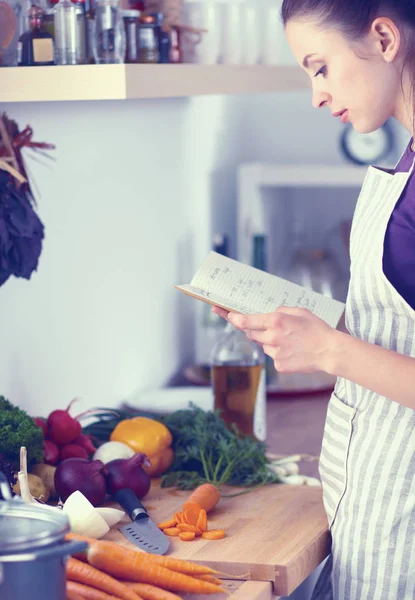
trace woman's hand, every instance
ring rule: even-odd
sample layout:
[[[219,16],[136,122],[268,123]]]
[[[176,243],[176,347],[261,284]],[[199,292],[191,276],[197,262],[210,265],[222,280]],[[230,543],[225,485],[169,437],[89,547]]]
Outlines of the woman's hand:
[[[276,370],[280,372],[291,373],[295,372],[310,373],[317,371],[330,371],[330,359],[336,343],[336,331],[325,322],[306,309],[300,308],[279,307],[274,313],[255,315],[243,315],[234,313],[215,307],[213,311],[226,319],[236,327],[244,331],[249,338],[262,346],[265,353],[273,359]]]

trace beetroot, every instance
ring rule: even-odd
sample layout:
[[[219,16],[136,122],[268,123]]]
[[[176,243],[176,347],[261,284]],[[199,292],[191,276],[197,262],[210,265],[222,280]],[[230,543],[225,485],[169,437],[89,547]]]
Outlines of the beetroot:
[[[51,465],[57,465],[59,458],[59,449],[55,443],[49,440],[44,440],[44,463]]]
[[[49,416],[47,421],[48,431],[48,436],[53,442],[59,446],[63,446],[69,444],[81,434],[81,424],[68,413],[74,400],[69,405],[66,410],[54,410]]]
[[[48,437],[47,436],[47,425],[45,419],[36,417],[36,418],[33,419],[37,427],[41,428],[43,432],[44,438]]]
[[[59,461],[63,461],[70,458],[79,458],[88,459],[88,454],[86,450],[80,446],[73,443],[72,444],[68,444],[64,446],[59,449]]]
[[[88,455],[91,455],[95,453],[96,449],[91,440],[91,436],[85,434],[81,434],[74,440],[73,440],[72,444],[75,444],[85,449]]]

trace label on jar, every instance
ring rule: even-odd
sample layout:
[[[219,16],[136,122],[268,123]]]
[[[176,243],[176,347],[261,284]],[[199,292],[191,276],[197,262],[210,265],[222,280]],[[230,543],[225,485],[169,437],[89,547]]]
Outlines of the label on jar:
[[[33,39],[33,49],[34,63],[42,63],[53,62],[54,58],[54,51],[53,40],[50,38],[43,38],[39,39]]]
[[[155,37],[154,30],[151,28],[147,27],[143,27],[139,29],[139,44],[140,48],[148,48],[153,49],[155,46]]]

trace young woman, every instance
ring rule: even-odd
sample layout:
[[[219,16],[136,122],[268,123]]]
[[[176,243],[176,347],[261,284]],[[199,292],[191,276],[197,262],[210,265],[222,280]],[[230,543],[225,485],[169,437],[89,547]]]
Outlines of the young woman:
[[[415,159],[411,141],[395,171],[390,172],[370,167],[355,212],[351,235],[351,274],[346,310],[347,333],[335,330],[306,310],[282,307],[271,314],[244,316],[213,309],[245,332],[249,338],[261,344],[280,372],[309,372],[323,370],[338,377],[336,387],[329,403],[320,462],[324,501],[332,536],[332,550],[314,591],[313,600],[415,600],[415,177],[412,173]],[[314,107],[326,109],[362,133],[374,131],[393,116],[413,134],[415,109],[415,0],[283,0],[282,14],[288,40],[297,60],[311,78]]]

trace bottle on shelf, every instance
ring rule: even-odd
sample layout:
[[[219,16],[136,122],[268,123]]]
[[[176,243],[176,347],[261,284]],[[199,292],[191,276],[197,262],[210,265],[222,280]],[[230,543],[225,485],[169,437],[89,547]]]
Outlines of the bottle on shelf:
[[[29,11],[29,19],[30,29],[20,36],[18,46],[18,66],[46,66],[55,64],[54,53],[54,44],[52,36],[44,26],[43,19],[45,14],[43,9],[36,5],[32,5]]]
[[[77,65],[77,9],[75,4],[70,0],[60,0],[56,5],[55,3],[54,24],[55,37],[56,63],[59,65]]]
[[[230,428],[234,423],[242,436],[250,436],[263,443],[266,439],[266,395],[265,382],[264,355],[262,348],[248,338],[245,334],[228,323],[223,334],[218,341],[212,353],[211,366],[211,381],[214,398],[214,409],[220,411],[220,416]]]
[[[124,62],[125,50],[125,34],[124,25],[122,19],[119,0],[96,0],[95,9],[95,17],[93,23],[93,51],[95,63],[100,64],[118,64]]]

